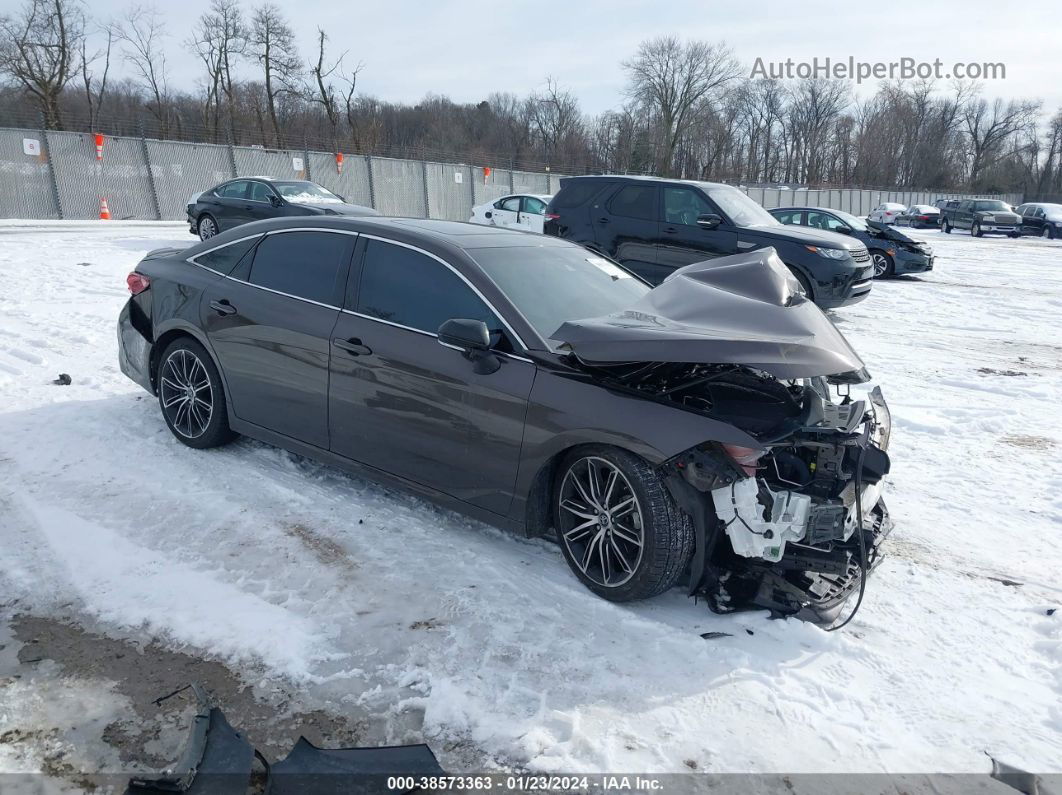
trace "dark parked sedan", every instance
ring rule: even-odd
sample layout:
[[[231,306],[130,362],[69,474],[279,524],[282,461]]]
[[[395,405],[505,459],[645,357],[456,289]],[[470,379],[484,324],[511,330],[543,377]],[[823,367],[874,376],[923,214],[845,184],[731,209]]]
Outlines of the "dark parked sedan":
[[[887,278],[891,276],[929,271],[933,269],[934,259],[932,247],[905,234],[885,223],[864,220],[845,212],[828,208],[808,207],[773,208],[770,213],[784,224],[803,226],[849,235],[862,242],[868,248],[874,267],[875,278]]]
[[[149,253],[127,279],[132,296],[118,319],[121,370],[157,397],[163,419],[177,440],[195,449],[221,445],[238,433],[402,486],[490,523],[536,536],[555,536],[576,577],[600,596],[617,601],[650,597],[688,576],[688,589],[722,612],[750,605],[830,621],[872,568],[890,524],[880,498],[891,422],[879,389],[858,400],[848,390],[869,378],[862,362],[830,320],[805,296],[772,249],[750,252],[682,268],[655,289],[622,267],[573,243],[522,232],[454,222],[380,218],[340,219],[305,218],[253,223],[183,250],[165,249]]]
[[[240,225],[254,221],[275,218],[296,216],[341,215],[355,216],[378,215],[372,208],[346,203],[344,199],[313,182],[302,180],[276,180],[266,177],[231,179],[191,199],[186,210],[191,232],[204,240]]]

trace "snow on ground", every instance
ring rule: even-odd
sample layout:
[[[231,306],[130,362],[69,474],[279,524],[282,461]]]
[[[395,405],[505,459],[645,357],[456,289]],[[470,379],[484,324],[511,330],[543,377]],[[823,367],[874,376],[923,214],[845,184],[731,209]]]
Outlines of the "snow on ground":
[[[592,596],[569,573],[556,547],[514,538],[397,492],[248,440],[212,452],[186,449],[167,432],[154,401],[119,373],[114,324],[125,298],[124,275],[149,248],[193,242],[182,225],[87,224],[64,229],[0,228],[0,591],[8,609],[63,617],[117,637],[153,638],[184,652],[224,661],[257,687],[293,686],[306,706],[373,720],[369,743],[427,740],[437,746],[475,748],[471,764],[560,771],[788,771],[988,772],[988,755],[1029,770],[1062,772],[1062,613],[1047,614],[1062,603],[1062,411],[1062,243],[917,232],[938,247],[938,269],[926,276],[876,284],[870,300],[833,314],[883,388],[892,408],[894,473],[886,496],[896,521],[889,556],[872,579],[859,617],[840,633],[755,613],[719,617],[675,592],[646,603],[618,607]],[[50,383],[61,371],[73,377],[69,387]],[[443,750],[443,764],[462,764]]]

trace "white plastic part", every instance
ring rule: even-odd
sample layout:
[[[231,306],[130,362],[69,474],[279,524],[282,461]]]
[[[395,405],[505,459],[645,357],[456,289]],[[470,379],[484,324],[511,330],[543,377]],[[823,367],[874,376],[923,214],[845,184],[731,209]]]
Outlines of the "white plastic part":
[[[759,500],[761,482],[751,476],[711,492],[718,518],[726,525],[726,531],[736,553],[745,557],[760,558],[773,562],[779,561],[784,554],[786,542],[800,540],[805,534],[812,501],[810,497],[788,491],[774,492],[762,484],[769,506],[769,520],[764,519],[765,507]]]

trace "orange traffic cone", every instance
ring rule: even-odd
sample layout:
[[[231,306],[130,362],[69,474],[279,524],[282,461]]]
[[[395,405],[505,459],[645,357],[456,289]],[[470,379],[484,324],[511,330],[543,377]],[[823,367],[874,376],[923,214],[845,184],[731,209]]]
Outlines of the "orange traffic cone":
[[[106,198],[100,197],[100,205],[99,216],[100,220],[110,220],[111,217]]]

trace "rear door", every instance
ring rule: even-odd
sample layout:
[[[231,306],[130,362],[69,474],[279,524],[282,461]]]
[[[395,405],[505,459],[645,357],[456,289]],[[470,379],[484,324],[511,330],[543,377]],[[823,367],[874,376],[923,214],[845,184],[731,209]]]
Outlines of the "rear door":
[[[593,203],[590,212],[595,242],[601,250],[653,284],[661,282],[672,269],[659,265],[658,254],[660,190],[656,184],[639,182],[621,183],[601,201]]]
[[[241,261],[234,272],[205,289],[201,307],[202,322],[221,367],[233,413],[238,419],[323,449],[328,449],[328,371],[331,334],[336,325],[355,235],[317,229],[270,232],[258,245],[253,256]]]
[[[737,253],[737,230],[720,210],[696,188],[664,185],[662,189],[661,219],[657,253],[658,263],[669,272],[686,265]],[[704,228],[697,224],[697,217],[713,213],[724,219],[720,225],[712,229]]]
[[[249,222],[251,218],[248,211],[247,198],[249,183],[244,180],[236,180],[220,187],[215,191],[211,201],[212,207],[210,211],[215,217],[218,222],[220,232],[242,224]]]
[[[364,238],[355,259],[362,262],[360,277],[353,273],[345,307],[333,334],[330,401],[331,449],[341,455],[502,515],[508,512],[512,498],[520,455],[527,402],[535,376],[534,363],[507,353],[518,343],[486,302],[449,264],[432,254],[410,246],[374,238]],[[480,319],[488,324],[501,362],[500,370],[486,375],[477,374],[462,352],[438,343],[438,326],[452,318]]]

